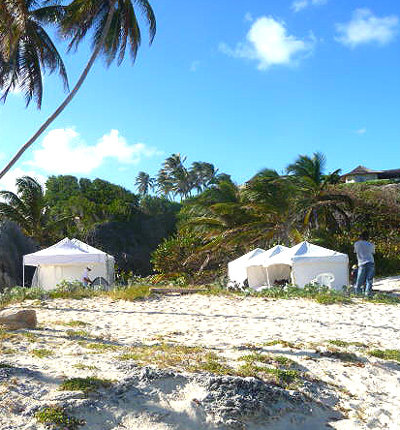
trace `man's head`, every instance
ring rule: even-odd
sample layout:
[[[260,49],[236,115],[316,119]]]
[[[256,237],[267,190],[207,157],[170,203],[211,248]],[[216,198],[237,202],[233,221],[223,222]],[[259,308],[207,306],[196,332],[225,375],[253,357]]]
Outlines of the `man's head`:
[[[363,240],[367,241],[369,239],[369,235],[367,231],[365,231],[360,234],[360,239]]]
[[[90,271],[92,270],[90,267],[86,267],[87,270]]]

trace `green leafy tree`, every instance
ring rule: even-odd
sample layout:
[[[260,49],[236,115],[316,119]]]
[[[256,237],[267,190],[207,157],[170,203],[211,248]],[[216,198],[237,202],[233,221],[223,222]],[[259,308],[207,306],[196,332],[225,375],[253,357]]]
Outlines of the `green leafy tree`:
[[[151,178],[150,175],[145,172],[141,171],[142,172],[139,172],[136,178],[135,184],[140,195],[148,195],[150,191],[154,188],[155,184],[155,182],[154,178]]]
[[[34,179],[28,176],[24,176],[16,180],[17,194],[10,191],[0,191],[0,196],[3,201],[0,204],[0,217],[14,222],[19,225],[24,233],[28,236],[34,239],[40,243],[44,242],[49,233],[49,222],[48,209],[45,203],[44,191],[41,185]]]
[[[338,230],[340,226],[348,224],[348,217],[346,211],[352,208],[352,201],[348,196],[336,192],[332,186],[338,182],[339,169],[329,174],[324,173],[326,162],[324,155],[320,153],[314,153],[313,157],[302,155],[292,164],[287,167],[287,172],[293,180],[298,192],[298,197],[296,209],[301,216],[305,228],[309,231],[313,229],[328,228],[334,230]]]
[[[38,130],[20,149],[0,173],[0,180],[23,154],[61,113],[76,95],[86,78],[95,61],[99,55],[103,56],[109,66],[116,58],[119,65],[123,60],[128,47],[132,59],[135,60],[141,41],[141,32],[135,11],[135,7],[145,14],[149,27],[151,44],[156,33],[156,20],[150,3],[146,0],[74,0],[63,9],[64,13],[59,28],[61,35],[69,40],[69,49],[76,48],[89,32],[92,36],[93,52],[87,64],[73,89],[55,111],[42,125]],[[8,30],[2,30],[0,37],[0,42],[3,46],[0,51],[6,51],[7,47],[3,45],[8,40],[15,40],[21,31],[17,25],[12,31],[10,39]],[[34,0],[18,0],[18,4],[22,1],[25,6],[33,5],[38,2]],[[11,13],[19,13],[19,9],[13,6],[17,0],[13,0]],[[59,24],[58,17],[54,15],[53,19],[48,21]],[[24,76],[16,78],[15,82],[24,82]],[[58,2],[54,0],[46,3],[52,4],[57,6]],[[23,19],[27,18],[26,12]],[[3,33],[5,36],[3,43]]]
[[[63,81],[65,89],[68,89],[68,82],[66,70],[62,59],[54,44],[45,29],[44,25],[61,21],[64,13],[64,8],[56,4],[37,8],[38,2],[34,0],[17,1],[17,0],[4,2],[0,16],[4,16],[0,25],[0,59],[0,82],[3,92],[2,99],[6,100],[9,92],[18,88],[24,93],[27,105],[34,99],[38,107],[41,107],[43,95],[43,75],[47,72],[57,72]]]

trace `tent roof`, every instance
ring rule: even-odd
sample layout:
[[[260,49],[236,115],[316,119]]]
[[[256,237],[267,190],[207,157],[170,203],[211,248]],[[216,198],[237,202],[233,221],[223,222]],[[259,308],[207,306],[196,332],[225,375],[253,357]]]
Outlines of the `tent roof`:
[[[265,250],[258,248],[257,248],[248,253],[228,263],[230,265],[242,264],[246,264],[247,262],[255,257],[260,254],[264,253],[266,251]]]
[[[358,166],[350,172],[346,174],[342,175],[342,177],[344,177],[354,175],[380,173],[383,171],[377,171],[373,170],[361,165]]]
[[[272,257],[266,262],[265,266],[270,266],[276,264],[283,264],[292,265],[294,261],[317,259],[322,259],[336,261],[348,261],[348,256],[344,254],[325,248],[309,243],[305,241],[298,244],[291,248],[289,248],[282,252]]]
[[[282,245],[277,245],[272,248],[264,252],[253,257],[249,263],[252,266],[264,266],[268,260],[272,257],[277,255],[284,251],[291,249]]]
[[[77,264],[97,263],[101,263],[106,261],[109,255],[102,251],[88,245],[76,239],[65,238],[59,242],[47,248],[31,254],[25,255],[23,258],[23,264],[26,265],[38,266],[39,265],[70,264],[79,263]]]

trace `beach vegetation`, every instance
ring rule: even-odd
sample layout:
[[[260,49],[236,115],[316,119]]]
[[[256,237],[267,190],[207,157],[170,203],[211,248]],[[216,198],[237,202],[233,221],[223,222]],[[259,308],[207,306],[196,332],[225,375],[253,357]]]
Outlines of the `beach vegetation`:
[[[69,321],[54,321],[53,324],[71,327],[85,327],[89,325],[90,325],[90,323],[79,320],[71,320]]]
[[[83,363],[76,363],[71,366],[80,370],[91,370],[95,371],[100,369],[99,368],[93,365],[87,365]]]
[[[40,349],[32,349],[31,352],[32,355],[38,358],[46,358],[51,356],[55,353],[51,350],[43,348],[38,348]]]
[[[85,338],[90,337],[90,333],[84,330],[76,330],[68,329],[70,330],[66,330],[66,335],[69,337],[78,337],[82,338],[83,337]]]
[[[106,343],[97,342],[79,341],[78,344],[83,347],[97,353],[101,353],[105,352],[119,350],[120,346],[112,344]]]
[[[35,413],[35,417],[38,422],[42,424],[48,428],[56,430],[78,430],[80,426],[84,426],[85,421],[77,418],[68,414],[65,408],[60,406],[54,405],[52,406],[47,406],[40,409]]]
[[[79,377],[74,377],[76,378],[71,378],[67,379],[60,384],[59,390],[64,391],[81,391],[87,394],[96,391],[103,388],[107,388],[111,387],[113,382],[107,379],[102,379],[95,377],[87,377],[83,378]]]
[[[375,357],[385,360],[395,361],[399,363],[400,363],[400,350],[392,349],[386,349],[382,350],[378,349],[374,349],[369,351],[368,352],[369,355]]]
[[[328,340],[327,342],[338,347],[340,347],[345,348],[350,346],[354,346],[358,348],[366,348],[369,346],[364,343],[355,341],[345,341],[338,339],[334,339],[332,340]]]

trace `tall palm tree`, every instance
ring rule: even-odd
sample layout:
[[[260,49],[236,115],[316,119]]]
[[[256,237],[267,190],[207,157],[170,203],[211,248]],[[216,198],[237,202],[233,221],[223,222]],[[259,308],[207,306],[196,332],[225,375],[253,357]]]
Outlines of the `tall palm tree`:
[[[218,170],[216,170],[213,164],[205,162],[193,162],[190,170],[193,176],[194,186],[198,192],[200,192],[207,188],[212,184],[213,184],[216,178]]]
[[[150,175],[145,172],[141,171],[142,172],[139,172],[136,179],[135,184],[137,186],[139,194],[143,196],[149,194],[149,191],[153,189],[155,184],[155,182],[154,178],[151,178]]]
[[[24,176],[16,180],[17,194],[9,191],[0,191],[0,196],[3,200],[0,204],[0,218],[10,220],[18,224],[26,235],[35,239],[40,243],[42,242],[47,233],[46,228],[48,219],[48,215],[44,195],[44,191],[41,185],[34,179],[28,176]]]
[[[336,193],[332,191],[332,185],[338,182],[340,168],[329,174],[324,174],[326,160],[323,154],[318,152],[313,154],[313,157],[302,155],[292,164],[287,167],[287,172],[298,188],[299,192],[299,197],[297,203],[297,208],[303,219],[304,226],[309,230],[313,228],[319,229],[323,226],[334,230],[338,230],[341,223],[348,223],[348,218],[345,210],[352,207],[352,201],[348,196]]]
[[[148,0],[74,0],[65,9],[60,31],[63,36],[70,38],[69,49],[76,48],[89,32],[92,36],[93,51],[87,64],[73,89],[55,111],[42,125],[38,130],[20,149],[0,173],[0,180],[15,163],[19,159],[26,149],[30,147],[67,106],[75,96],[85,80],[96,59],[100,55],[104,56],[109,66],[118,56],[118,64],[122,63],[127,47],[130,52],[132,60],[135,60],[141,41],[141,34],[135,10],[135,6],[146,16],[149,27],[150,44],[153,40],[156,32],[156,22],[153,10]],[[35,2],[35,0],[23,0],[28,1]]]
[[[0,83],[3,93],[1,99],[5,101],[10,92],[17,88],[24,93],[27,105],[34,99],[38,107],[41,107],[43,95],[43,73],[48,72],[57,72],[62,79],[65,89],[68,89],[68,82],[66,70],[61,57],[47,32],[43,29],[46,24],[60,22],[64,13],[64,8],[58,5],[48,5],[44,7],[37,7],[37,0],[6,0],[0,12]]]

